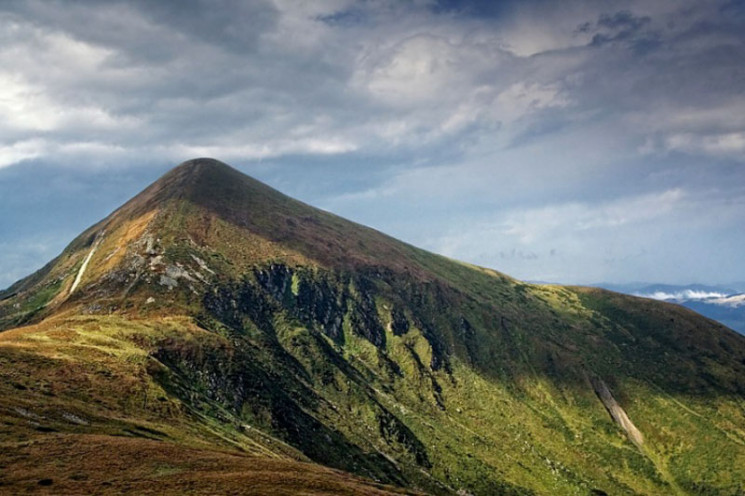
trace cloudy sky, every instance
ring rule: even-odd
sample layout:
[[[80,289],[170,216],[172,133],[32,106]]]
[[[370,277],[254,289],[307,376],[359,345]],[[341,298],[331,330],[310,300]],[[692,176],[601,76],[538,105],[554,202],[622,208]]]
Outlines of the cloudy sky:
[[[520,278],[574,283],[648,281],[672,283],[745,281],[745,2],[731,1],[379,1],[24,1],[4,0],[0,10],[0,288],[42,266],[77,235],[180,161],[200,156],[216,157],[295,197],[442,254],[494,268]]]

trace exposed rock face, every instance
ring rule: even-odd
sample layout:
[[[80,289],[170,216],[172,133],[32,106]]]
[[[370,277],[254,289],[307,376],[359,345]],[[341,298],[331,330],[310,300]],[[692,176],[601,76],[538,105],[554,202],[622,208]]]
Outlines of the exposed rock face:
[[[591,381],[595,392],[613,419],[626,433],[631,441],[640,449],[644,442],[642,434],[629,418],[625,411],[618,403],[613,396],[606,383],[601,378],[592,378]]]
[[[407,319],[404,313],[401,309],[394,307],[391,312],[391,329],[394,334],[398,336],[401,336],[407,333],[410,327]]]
[[[68,293],[71,294],[75,291],[79,284],[92,257],[94,255],[99,243],[96,241],[87,255],[82,264]]]
[[[350,331],[364,338],[380,349],[384,349],[386,344],[385,330],[381,317],[382,312],[378,307],[374,295],[379,291],[374,281],[364,275],[352,276],[341,273],[327,273],[305,270],[296,270],[282,264],[272,264],[267,267],[255,269],[251,278],[214,285],[204,296],[204,305],[217,319],[234,328],[240,328],[243,316],[248,317],[259,329],[271,330],[271,314],[285,311],[291,319],[295,319],[309,328],[318,330],[340,345],[344,344],[344,323],[348,323]],[[409,329],[409,323],[403,313],[394,310],[391,325],[397,335],[405,334]],[[439,348],[440,344],[432,342],[433,348]]]

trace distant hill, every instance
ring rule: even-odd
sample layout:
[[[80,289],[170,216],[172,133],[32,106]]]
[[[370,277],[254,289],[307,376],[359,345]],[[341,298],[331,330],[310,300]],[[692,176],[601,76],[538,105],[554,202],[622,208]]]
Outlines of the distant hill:
[[[497,272],[438,256],[290,198],[220,162],[198,158],[178,166],[79,237],[45,267],[0,294],[0,492],[55,494],[440,494],[465,495],[741,494],[745,489],[745,337],[682,306],[597,289],[528,284]]]
[[[598,284],[597,286],[612,290],[643,297],[650,298],[682,305],[719,322],[745,335],[745,291],[743,291],[743,283],[733,283],[727,286],[709,286],[700,284],[682,285],[648,284],[644,283],[626,285]]]

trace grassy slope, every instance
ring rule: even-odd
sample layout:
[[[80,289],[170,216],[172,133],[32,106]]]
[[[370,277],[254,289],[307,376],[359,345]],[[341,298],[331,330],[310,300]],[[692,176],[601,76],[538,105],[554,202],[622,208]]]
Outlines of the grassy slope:
[[[311,464],[244,455],[230,452],[186,448],[173,444],[144,439],[89,435],[48,435],[19,446],[13,446],[14,454],[1,457],[6,470],[0,480],[0,494],[6,487],[13,494],[25,493],[63,495],[95,494],[100,495],[134,494],[141,495],[213,495],[217,494],[266,495],[374,495],[379,496],[410,493],[361,480],[350,475]]]
[[[593,490],[616,494],[738,494],[745,479],[744,391],[745,347],[743,338],[685,309],[596,290],[526,285],[500,274],[433,255],[287,198],[229,169],[200,166],[175,170],[73,243],[51,268],[19,285],[21,292],[0,302],[0,325],[56,314],[61,316],[29,330],[3,334],[2,360],[25,365],[28,384],[5,381],[6,425],[34,425],[15,408],[56,421],[52,429],[80,434],[165,433],[161,440],[200,449],[243,450],[263,456],[303,457],[380,480],[438,492],[585,494]],[[592,378],[603,379],[647,439],[640,451],[613,422],[591,387]],[[97,236],[107,231],[76,294],[68,298],[64,293]],[[58,356],[71,345],[80,364],[68,379]],[[160,283],[170,265],[188,272],[173,290]],[[99,420],[84,428],[59,418],[61,410]],[[128,381],[101,371],[122,369]]]
[[[179,318],[136,322],[115,317],[62,317],[50,319],[39,325],[6,332],[0,335],[0,468],[0,493],[35,492],[53,494],[120,494],[125,491],[140,494],[209,494],[237,492],[241,494],[389,494],[399,491],[308,463],[304,455],[273,437],[251,429],[205,397],[199,409],[168,394],[156,380],[164,366],[152,358],[152,352],[163,342],[197,348],[223,345],[221,338],[206,332]]]

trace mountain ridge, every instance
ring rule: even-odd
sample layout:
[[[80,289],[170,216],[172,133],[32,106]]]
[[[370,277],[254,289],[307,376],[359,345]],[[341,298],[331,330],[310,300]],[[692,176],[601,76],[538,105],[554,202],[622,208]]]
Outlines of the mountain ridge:
[[[745,396],[745,337],[679,306],[588,288],[525,284],[498,272],[449,260],[292,199],[213,159],[196,159],[180,165],[78,237],[50,264],[0,296],[0,368],[0,408],[8,443],[47,442],[57,436],[100,435],[155,439],[175,448],[192,446],[323,465],[410,490],[441,494],[698,494],[737,494],[745,477],[745,427],[741,413]],[[69,488],[76,484],[67,474],[58,474]],[[20,472],[17,461],[0,460]]]
[[[101,221],[88,228],[71,242],[61,255],[35,273],[17,282],[0,294],[0,329],[3,324],[2,301],[20,290],[27,291],[46,277],[55,265],[59,266],[66,255],[75,252],[75,264],[81,264],[95,243],[109,239],[116,239],[121,233],[113,235],[112,230],[127,231],[125,240],[138,236],[149,229],[160,235],[166,234],[171,239],[201,245],[214,244],[233,260],[249,265],[257,261],[267,260],[278,254],[296,264],[311,264],[333,269],[350,269],[378,267],[409,275],[423,281],[453,278],[451,269],[444,276],[439,272],[452,260],[431,254],[379,232],[295,200],[217,160],[204,158],[186,161],[168,172]],[[152,258],[155,239],[151,237],[144,251],[145,258]],[[477,269],[506,279],[505,275],[489,269]],[[252,245],[246,250],[237,249],[235,244]],[[97,258],[92,265],[95,270]]]
[[[622,293],[664,301],[681,305],[717,321],[741,334],[745,334],[745,294],[741,290],[742,285],[737,283],[716,286],[700,284],[680,285],[642,283],[626,285],[615,285],[606,283],[593,285]]]

